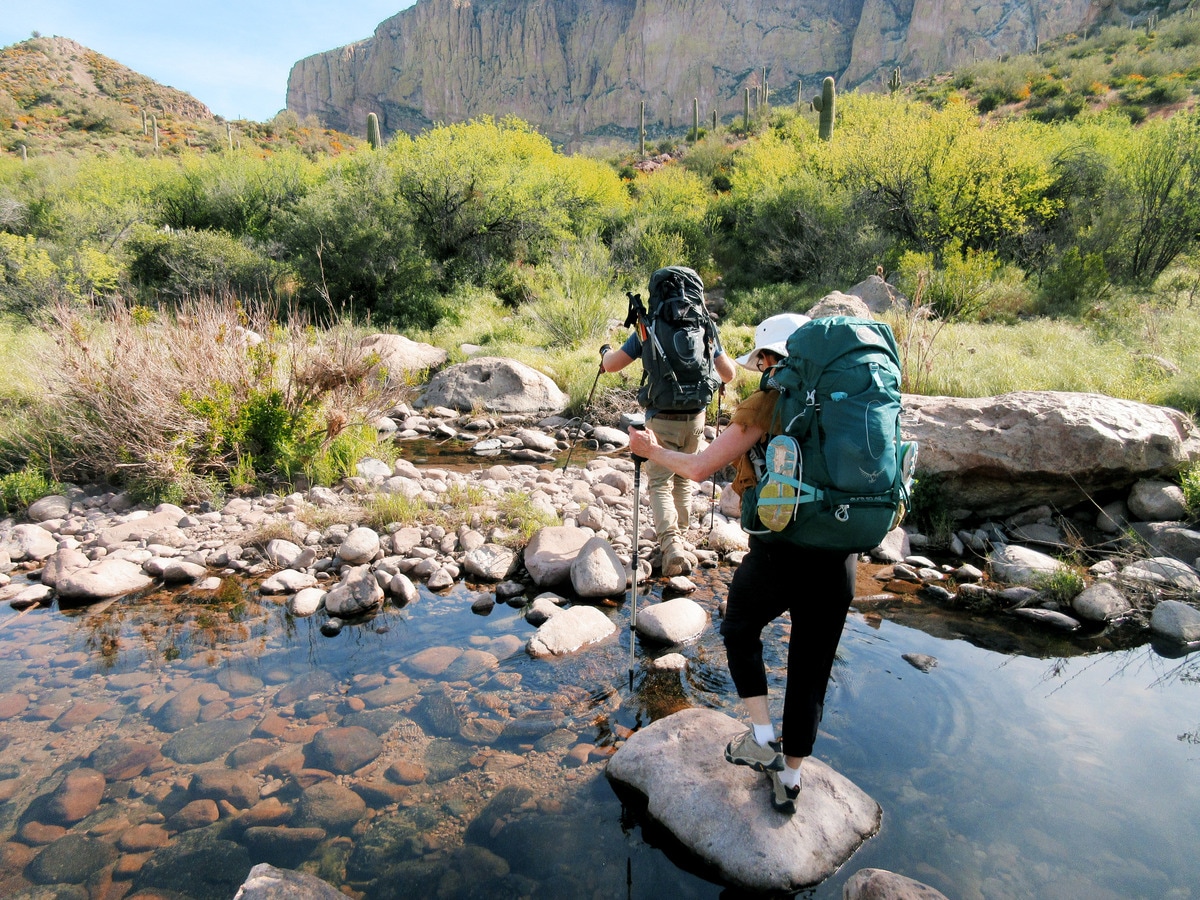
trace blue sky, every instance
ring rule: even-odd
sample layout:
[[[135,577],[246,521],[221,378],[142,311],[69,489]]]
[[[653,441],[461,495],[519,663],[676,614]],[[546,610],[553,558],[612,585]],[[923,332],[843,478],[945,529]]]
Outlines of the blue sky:
[[[1,0],[0,47],[29,38],[33,31],[70,38],[159,82],[190,93],[220,116],[263,121],[285,107],[287,77],[292,64],[304,57],[371,36],[378,23],[412,4],[415,0],[356,0],[352,4],[326,0],[81,0]]]

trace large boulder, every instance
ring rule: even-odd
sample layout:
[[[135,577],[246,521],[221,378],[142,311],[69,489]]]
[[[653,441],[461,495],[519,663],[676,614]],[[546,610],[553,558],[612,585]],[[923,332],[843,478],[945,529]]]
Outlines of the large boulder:
[[[898,306],[903,307],[906,303],[905,298],[890,284],[881,276],[873,273],[861,282],[847,290],[846,294],[859,298],[864,302],[872,314],[877,314],[889,311]]]
[[[103,558],[89,567],[74,570],[59,580],[56,586],[59,596],[66,600],[91,601],[120,596],[148,587],[154,581],[137,565],[121,558]]]
[[[416,342],[400,335],[379,333],[367,336],[360,341],[359,348],[364,355],[375,354],[379,357],[379,366],[386,375],[386,383],[389,388],[404,385],[406,376],[412,373],[435,369],[443,365],[447,359],[447,351],[426,343]]]
[[[572,526],[548,526],[539,530],[527,544],[524,553],[524,562],[529,575],[539,587],[553,587],[568,582],[571,575],[571,565],[581,550],[594,535],[589,529]]]
[[[608,762],[607,777],[646,796],[648,814],[734,885],[755,891],[788,892],[820,882],[836,871],[866,839],[879,830],[882,811],[877,803],[849,780],[812,756],[802,766],[803,787],[794,816],[786,817],[771,807],[768,781],[750,768],[726,764],[723,753],[727,742],[745,727],[723,713],[707,709],[686,709],[654,722],[633,734]]]
[[[493,412],[513,414],[534,414],[559,412],[567,406],[569,399],[549,377],[520,362],[500,357],[483,357],[449,367],[436,375],[428,384],[420,402],[424,406],[442,406],[467,412],[478,407]]]
[[[1093,498],[1122,492],[1145,477],[1168,477],[1200,457],[1200,439],[1190,419],[1176,410],[1088,393],[1026,391],[985,398],[958,398],[905,395],[902,435],[920,443],[919,470],[940,479],[952,506],[987,516],[1003,516],[1043,504],[1065,509]]]

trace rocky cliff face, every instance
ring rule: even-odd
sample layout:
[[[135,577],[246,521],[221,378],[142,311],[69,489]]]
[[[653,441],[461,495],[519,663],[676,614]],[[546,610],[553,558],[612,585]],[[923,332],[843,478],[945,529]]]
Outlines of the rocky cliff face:
[[[887,71],[898,64],[908,80],[979,58],[1033,49],[1035,43],[1078,28],[1104,0],[615,0],[422,0],[380,24],[372,38],[298,61],[289,76],[287,107],[302,116],[313,113],[325,124],[352,133],[364,133],[367,112],[376,112],[386,133],[418,131],[438,121],[459,121],[487,114],[520,116],[559,141],[579,141],[610,135],[633,136],[638,125],[639,101],[645,101],[647,126],[651,133],[691,126],[693,98],[698,99],[701,121],[710,121],[713,111],[726,122],[742,113],[745,88],[758,88],[765,71],[773,102],[794,102],[800,89],[808,98],[825,75],[834,75],[842,88],[880,86]]]

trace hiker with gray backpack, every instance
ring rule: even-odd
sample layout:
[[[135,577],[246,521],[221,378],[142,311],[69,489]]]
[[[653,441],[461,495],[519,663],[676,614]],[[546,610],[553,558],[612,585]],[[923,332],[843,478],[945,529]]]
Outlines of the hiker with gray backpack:
[[[705,411],[717,391],[732,379],[736,368],[723,350],[715,324],[704,302],[704,285],[698,274],[688,267],[672,266],[656,270],[650,278],[648,307],[643,306],[640,295],[629,293],[630,306],[625,325],[634,329],[621,348],[615,350],[606,345],[601,348],[601,372],[618,372],[637,358],[642,360],[643,373],[637,401],[645,410],[645,423],[663,447],[690,455],[699,449],[705,423]],[[650,462],[647,466],[649,497],[657,539],[662,555],[661,570],[666,577],[690,573],[697,561],[683,543],[690,519],[692,484],[666,467]]]
[[[737,467],[732,487],[742,497],[741,527],[749,533],[750,550],[732,579],[721,629],[732,679],[752,726],[727,744],[725,759],[769,775],[773,808],[792,815],[801,799],[801,762],[812,754],[833,662],[855,589],[858,553],[873,549],[899,523],[909,505],[916,448],[899,440],[900,372],[896,343],[887,324],[844,316],[810,320],[802,315],[782,314],[766,319],[756,328],[754,349],[736,362],[760,376],[760,389],[737,406],[729,426],[703,451],[691,455],[667,449],[648,433],[630,431],[630,451],[690,479],[703,479],[732,462]],[[762,630],[785,611],[791,615],[781,740],[777,740],[768,705],[768,685],[763,658]]]

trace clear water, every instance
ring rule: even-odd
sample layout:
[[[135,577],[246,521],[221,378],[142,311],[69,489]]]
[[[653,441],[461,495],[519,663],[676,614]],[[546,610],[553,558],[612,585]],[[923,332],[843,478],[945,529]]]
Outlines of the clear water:
[[[1101,639],[1061,639],[1020,622],[975,619],[915,603],[891,612],[851,613],[839,652],[816,753],[871,795],[884,809],[883,826],[836,875],[799,896],[838,899],[848,876],[864,867],[886,868],[926,882],[952,898],[1188,898],[1200,895],[1200,854],[1196,853],[1196,814],[1200,807],[1200,655],[1170,659],[1146,644],[1122,648]],[[461,585],[441,596],[427,592],[407,609],[390,609],[329,639],[319,632],[320,619],[292,619],[279,604],[249,592],[220,605],[166,592],[79,610],[0,611],[0,693],[34,697],[29,709],[0,723],[0,775],[22,778],[23,789],[0,806],[0,838],[10,840],[31,797],[48,789],[55,774],[112,735],[168,741],[152,724],[148,695],[239,673],[252,685],[207,713],[222,718],[270,711],[277,690],[317,671],[333,677],[302,714],[336,722],[350,699],[403,672],[425,691],[444,686],[405,668],[411,654],[438,645],[493,647],[508,635],[524,641],[534,629],[504,604],[485,617],[469,611],[474,593]],[[355,847],[375,839],[365,828],[332,840],[302,864],[335,884],[345,877],[368,898],[416,896],[435,889],[440,896],[637,897],[733,898],[742,894],[716,883],[619,803],[599,763],[569,770],[548,754],[534,781],[554,802],[467,842],[484,845],[508,864],[503,878],[463,852],[463,834],[478,817],[488,795],[529,775],[528,767],[482,774],[477,765],[413,792],[401,807],[381,808],[371,824],[403,820],[437,837],[403,844],[387,877],[366,881],[345,874]],[[647,672],[645,661],[665,649],[637,644],[631,692],[627,604],[604,608],[618,626],[618,635],[569,659],[542,662],[515,651],[494,670],[453,685],[467,706],[480,691],[504,696],[511,714],[551,715],[579,740],[610,747],[619,733],[686,706],[708,706],[739,714],[715,628],[685,652],[691,663],[685,675]],[[99,717],[82,727],[57,728],[56,713],[82,701],[101,704]],[[709,574],[697,599],[711,610],[730,575],[728,568]],[[20,867],[0,870],[0,896],[14,896],[27,888]],[[782,684],[781,639],[769,641],[773,685]],[[113,689],[112,675],[147,675],[150,687]],[[905,653],[929,654],[938,664],[925,674],[900,658]],[[521,683],[510,693],[495,684],[498,674]],[[462,759],[479,750],[463,744]]]

